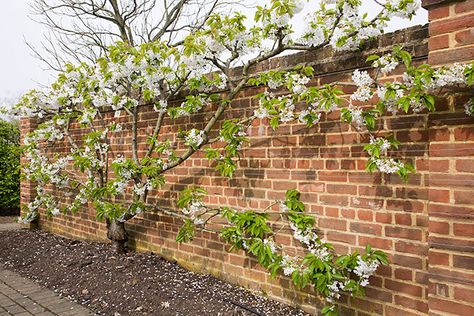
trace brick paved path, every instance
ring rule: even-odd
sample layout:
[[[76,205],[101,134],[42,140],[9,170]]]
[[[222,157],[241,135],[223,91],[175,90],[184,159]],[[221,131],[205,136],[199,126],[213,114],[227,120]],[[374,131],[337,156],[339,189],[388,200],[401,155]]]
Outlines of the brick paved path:
[[[17,217],[12,217],[8,216],[10,217],[1,217],[0,220],[0,231],[3,231],[20,229],[20,225],[18,223],[14,222]]]
[[[64,298],[62,298],[52,291],[41,287],[34,282],[24,278],[18,274],[7,270],[0,264],[0,316],[8,316],[12,315],[19,316],[29,316],[33,315],[40,316],[52,316],[56,315],[67,316],[87,316],[95,314],[78,304],[71,302]],[[0,224],[0,231],[4,230],[18,229],[18,225],[12,224]]]

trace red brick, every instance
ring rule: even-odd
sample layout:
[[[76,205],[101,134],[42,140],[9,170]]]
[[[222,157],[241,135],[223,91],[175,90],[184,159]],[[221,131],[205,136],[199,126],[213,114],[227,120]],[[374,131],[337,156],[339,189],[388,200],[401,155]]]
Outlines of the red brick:
[[[395,250],[401,253],[407,253],[414,254],[422,256],[426,256],[428,253],[428,245],[424,243],[418,243],[402,241],[396,241],[395,244]]]
[[[445,159],[444,160],[434,159],[430,159],[428,163],[428,171],[433,172],[448,172],[449,168],[449,164],[450,164],[449,160]]]
[[[419,316],[419,314],[417,313],[411,312],[405,309],[401,309],[397,307],[390,306],[386,306],[385,309],[385,315],[388,316],[401,316],[399,315],[408,316]]]
[[[450,192],[449,190],[445,190],[435,189],[430,188],[429,191],[429,200],[435,202],[445,203],[449,203],[450,199]]]
[[[417,240],[421,240],[422,234],[421,230],[417,229],[387,226],[386,228],[385,226],[385,233],[387,237],[391,237],[405,239]]]
[[[378,224],[364,223],[356,222],[354,222],[350,224],[350,231],[365,234],[366,234],[381,236],[382,226]]]
[[[438,204],[432,203],[428,205],[428,212],[430,216],[433,216],[445,218],[466,219],[470,219],[474,218],[474,209],[473,207]]]
[[[385,287],[388,289],[401,293],[407,294],[412,296],[421,297],[422,295],[422,287],[411,284],[401,282],[389,279],[385,279]]]
[[[301,192],[323,192],[324,190],[324,183],[314,183],[316,182],[308,183],[301,183],[301,181],[298,185],[298,190]]]
[[[429,258],[428,258],[430,265],[449,265],[449,254],[440,252],[430,251],[429,254]]]
[[[454,287],[454,297],[457,301],[458,300],[469,302],[472,302],[472,298],[474,297],[474,289],[472,288],[458,287]]]
[[[428,43],[429,50],[432,51],[450,47],[449,46],[449,35],[447,34],[442,34],[442,35],[431,37],[429,38]]]
[[[373,211],[369,210],[358,210],[357,212],[359,221],[360,220],[367,221],[372,221],[373,219]]]
[[[373,237],[361,236],[363,235],[359,236],[358,235],[359,245],[365,245],[369,244],[374,248],[388,250],[393,250],[392,241],[384,238]]]
[[[413,212],[422,212],[424,207],[423,203],[419,201],[407,200],[387,200],[387,209],[398,211]]]
[[[469,172],[474,173],[474,163],[470,159],[468,160],[456,160],[456,170],[462,172]]]
[[[463,0],[465,1],[460,1],[455,4],[455,13],[461,14],[469,12],[474,10],[474,3],[470,0]]]
[[[474,236],[474,224],[470,223],[469,224],[459,223],[454,223],[453,226],[453,231],[455,236],[461,236],[470,237]]]
[[[395,269],[395,278],[401,280],[406,280],[410,281],[413,279],[413,275],[412,270],[408,269],[398,268],[399,269]]]
[[[395,254],[392,261],[393,263],[401,266],[410,268],[415,269],[421,269],[422,267],[422,261],[420,257],[418,256],[416,257],[403,255],[399,254]]]
[[[464,238],[462,239],[441,237],[435,236],[431,236],[430,234],[429,239],[429,241],[431,245],[432,248],[449,250],[458,251],[474,251],[474,243],[471,241]]]
[[[428,303],[424,300],[416,300],[405,296],[395,295],[395,304],[407,308],[425,313],[428,313]]]
[[[455,140],[458,141],[473,141],[474,139],[474,127],[459,127],[454,130]],[[474,39],[474,34],[473,37]]]
[[[378,289],[376,289],[368,287],[365,289],[366,295],[369,298],[373,298],[377,300],[386,302],[391,303],[392,301],[393,296],[391,292],[382,290],[377,288]]]
[[[474,156],[474,146],[471,144],[459,143],[453,143],[449,144],[430,144],[430,157],[455,157],[470,156]]]
[[[430,25],[430,36],[435,36],[440,34],[449,33],[459,30],[465,29],[474,26],[474,13],[464,15],[460,15],[447,19],[437,21],[433,21]]]
[[[444,18],[449,16],[449,6],[441,6],[437,7],[434,7],[429,9],[428,11],[428,15],[429,21],[432,21]]]
[[[339,205],[344,206],[348,205],[348,198],[347,196],[333,195],[320,195],[319,199],[320,203],[327,205]]]
[[[327,228],[345,231],[346,230],[347,222],[344,220],[332,219],[320,218],[318,222],[318,226],[323,228]]]
[[[345,218],[347,218],[354,219],[355,217],[355,211],[352,209],[343,208],[342,210],[341,208],[341,216]]]
[[[396,214],[395,217],[395,223],[401,225],[406,225],[410,226],[412,223],[411,215],[409,214]]]
[[[327,171],[321,171],[319,172],[318,173],[318,179],[321,181],[326,181],[343,182],[347,182],[347,172]]]
[[[474,180],[472,175],[453,174],[431,174],[429,178],[429,182],[430,186],[441,187],[451,187],[470,188],[474,187]]]
[[[326,186],[326,191],[329,193],[344,194],[348,194],[355,195],[357,192],[357,186],[353,185],[332,184],[330,184],[328,183]]]
[[[444,127],[440,128],[431,128],[429,131],[429,135],[430,141],[449,141],[450,137],[450,131],[448,128]]]
[[[474,270],[474,257],[464,256],[458,255],[454,255],[453,258],[453,266],[459,268],[465,269]]]
[[[474,306],[469,303],[465,304],[458,302],[451,301],[442,299],[437,297],[432,297],[434,298],[430,298],[430,308],[434,311],[439,311],[453,314],[458,315],[470,315],[474,313]]]
[[[378,212],[377,214],[376,212],[376,222],[380,223],[384,223],[388,224],[392,223],[392,215],[387,213],[382,213]]]
[[[470,204],[470,205],[474,204],[474,193],[473,195],[472,191],[455,191],[454,194],[454,199],[456,204]]]
[[[356,240],[356,236],[352,234],[350,234],[334,231],[328,231],[327,234],[327,239],[330,241],[336,241],[343,242],[347,243],[354,244]]]
[[[443,234],[449,234],[449,223],[445,222],[439,222],[432,220],[430,220],[429,223],[429,231],[430,233]]]
[[[460,62],[469,61],[474,59],[474,47],[468,46],[464,46],[462,47],[445,51],[434,52],[429,55],[429,63],[433,65],[440,65],[447,64],[455,62]]]

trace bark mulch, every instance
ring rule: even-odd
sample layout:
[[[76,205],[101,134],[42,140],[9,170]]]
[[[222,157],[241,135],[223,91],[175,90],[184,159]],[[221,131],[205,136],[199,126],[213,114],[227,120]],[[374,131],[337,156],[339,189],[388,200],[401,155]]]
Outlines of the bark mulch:
[[[115,316],[124,315],[223,315],[269,315],[273,316],[308,315],[302,311],[254,294],[247,290],[230,284],[210,276],[193,273],[152,253],[139,253],[131,252],[120,256],[112,254],[108,244],[71,240],[41,231],[18,230],[16,231],[0,232],[0,262],[7,268],[37,282],[41,285],[53,290],[73,301],[78,302],[98,314]]]

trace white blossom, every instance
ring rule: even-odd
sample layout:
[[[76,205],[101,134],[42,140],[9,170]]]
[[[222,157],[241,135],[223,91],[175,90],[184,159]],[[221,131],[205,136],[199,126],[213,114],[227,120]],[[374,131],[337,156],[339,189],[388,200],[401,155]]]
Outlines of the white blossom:
[[[390,54],[387,54],[381,57],[373,63],[373,66],[380,69],[381,73],[385,75],[391,72],[398,66],[398,62],[397,59]]]
[[[154,111],[158,112],[162,112],[166,111],[168,103],[167,104],[167,100],[159,100],[158,104],[155,104],[154,107]]]
[[[365,127],[365,120],[362,114],[363,113],[362,109],[358,108],[358,107],[351,106],[347,109],[350,111],[352,119],[352,123],[356,126],[356,128],[360,130],[361,129],[364,127]]]
[[[372,90],[367,86],[361,86],[351,95],[351,99],[354,100],[362,101],[364,102],[369,100],[372,96]]]
[[[470,99],[467,103],[466,102],[464,106],[465,110],[465,113],[470,116],[474,116],[474,106],[473,99]]]
[[[434,79],[430,86],[434,89],[447,86],[458,85],[464,85],[466,82],[466,78],[464,75],[464,73],[466,66],[458,63],[456,63],[448,68],[442,68],[436,71],[434,75]]]
[[[360,279],[360,284],[361,286],[365,286],[369,284],[369,280],[368,282],[369,277],[373,275],[377,269],[379,265],[380,264],[376,261],[366,261],[362,260],[362,258],[359,254],[357,261],[357,265],[353,271]]]
[[[375,159],[375,163],[377,167],[380,172],[389,174],[398,172],[398,171],[404,167],[404,165],[402,162],[398,162],[391,158],[382,158],[380,159]]]
[[[185,142],[187,145],[192,147],[195,148],[199,147],[204,141],[204,131],[200,131],[196,129],[191,129],[185,137]]]
[[[263,241],[263,243],[264,245],[269,247],[269,248],[272,253],[276,253],[277,249],[277,247],[274,241],[272,240],[274,239],[269,238],[265,238]]]
[[[352,79],[357,86],[360,87],[370,86],[373,82],[373,80],[370,76],[367,71],[359,71],[358,69],[353,72]]]
[[[262,107],[258,107],[254,112],[255,117],[262,119],[265,118],[269,117],[269,113],[267,109]]]

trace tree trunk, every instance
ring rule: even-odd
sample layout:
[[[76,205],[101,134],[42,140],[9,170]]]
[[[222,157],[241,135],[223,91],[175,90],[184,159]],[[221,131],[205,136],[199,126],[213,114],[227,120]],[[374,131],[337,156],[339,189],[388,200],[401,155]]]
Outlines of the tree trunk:
[[[125,229],[125,222],[122,222],[114,220],[107,220],[107,236],[111,241],[113,250],[117,253],[121,254],[125,253],[126,249],[125,244],[128,240],[128,235]]]

